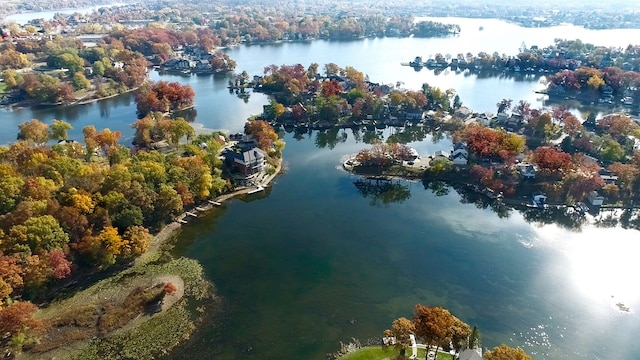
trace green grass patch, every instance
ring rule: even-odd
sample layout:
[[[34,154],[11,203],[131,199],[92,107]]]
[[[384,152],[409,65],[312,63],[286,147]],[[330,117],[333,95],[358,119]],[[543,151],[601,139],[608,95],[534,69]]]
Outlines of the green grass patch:
[[[6,83],[2,82],[0,82],[0,93],[2,93],[6,92],[7,88],[7,87]]]
[[[354,352],[341,357],[340,360],[407,360],[411,354],[411,348],[407,349],[405,357],[401,357],[398,350],[392,347],[384,348],[380,346],[367,346],[369,347],[364,347]],[[453,360],[453,357],[449,354],[439,352],[437,356],[436,360]],[[418,349],[418,359],[425,359],[426,353],[424,349]]]
[[[120,358],[151,359],[171,349],[190,336],[195,330],[203,311],[210,305],[214,304],[211,284],[204,278],[202,266],[195,260],[183,258],[159,262],[153,262],[133,267],[101,281],[69,298],[58,302],[43,310],[38,314],[38,318],[50,325],[51,331],[41,336],[41,343],[26,351],[32,355],[41,354],[48,358],[60,357],[75,359],[113,359]],[[162,286],[152,286],[161,279],[171,279],[178,278],[184,282],[184,296],[164,312],[157,313],[154,311]]]

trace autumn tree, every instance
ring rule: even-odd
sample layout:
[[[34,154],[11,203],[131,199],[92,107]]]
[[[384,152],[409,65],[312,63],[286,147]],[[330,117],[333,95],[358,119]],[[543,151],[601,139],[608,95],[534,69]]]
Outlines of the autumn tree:
[[[429,345],[434,345],[437,347],[448,346],[452,339],[453,333],[453,329],[455,322],[455,317],[447,310],[440,307],[430,307],[417,304],[414,311],[413,320],[415,326],[416,334],[424,339],[425,343]]]
[[[32,330],[38,329],[42,326],[42,322],[34,319],[33,317],[38,308],[35,305],[29,302],[19,301],[21,302],[16,302],[9,306],[0,309],[0,334],[3,334],[3,338],[6,337],[17,340],[20,335],[26,335]],[[19,341],[15,341],[15,343],[19,343]]]
[[[4,304],[5,300],[17,289],[21,288],[24,284],[23,277],[23,269],[18,262],[18,260],[15,256],[4,255],[0,251],[0,309]]]
[[[640,128],[629,116],[621,114],[612,114],[597,120],[597,128],[605,133],[609,134],[615,139],[619,140],[631,134],[635,130]]]
[[[565,172],[569,170],[573,167],[571,156],[568,154],[550,147],[539,147],[532,153],[532,162],[538,166],[540,170],[544,172],[548,175],[551,175],[557,172]]]
[[[52,123],[49,138],[56,140],[66,140],[68,137],[68,132],[66,131],[73,129],[72,125],[66,121],[54,119]]]
[[[472,153],[482,157],[499,157],[503,159],[507,159],[516,154],[524,151],[525,145],[524,137],[501,130],[495,130],[476,124],[471,124],[454,134],[455,141],[463,141],[467,143],[469,149]]]
[[[37,119],[33,119],[18,126],[19,128],[19,132],[17,138],[19,140],[23,140],[32,142],[36,144],[42,144],[46,143],[49,138],[49,126]]]
[[[483,354],[483,358],[486,360],[531,360],[532,358],[524,352],[524,350],[520,348],[516,349],[510,347],[504,344],[494,348],[490,351],[488,351]]]
[[[259,120],[253,120],[245,123],[244,130],[246,134],[254,136],[258,144],[259,148],[267,152],[271,151],[273,144],[278,138],[278,136],[272,126],[268,122]]]
[[[618,177],[618,185],[623,194],[629,195],[633,193],[636,188],[639,179],[637,175],[640,175],[640,170],[635,166],[627,164],[623,164],[619,162],[614,162],[607,168],[612,172]]]
[[[173,82],[158,81],[141,87],[136,94],[137,111],[139,118],[142,118],[151,112],[157,111],[162,113],[184,109],[193,105],[195,94],[191,86]]]
[[[26,245],[28,250],[35,252],[40,249],[49,250],[54,249],[58,249],[67,244],[69,240],[68,236],[60,226],[57,220],[50,215],[42,215],[44,216],[33,217],[28,219],[22,224],[14,225],[11,229],[9,236],[10,240],[17,246]]]
[[[332,79],[328,81],[324,81],[322,84],[321,92],[322,96],[327,97],[327,98],[331,96],[341,94],[344,90],[344,89],[340,83],[336,80]]]
[[[174,146],[177,146],[180,140],[185,137],[189,140],[195,136],[195,130],[183,117],[179,117],[170,121],[168,130],[169,138],[171,142]]]
[[[511,108],[512,102],[512,100],[510,99],[504,99],[502,100],[496,104],[497,110],[498,113],[507,111]]]
[[[87,79],[83,72],[76,72],[73,76],[71,80],[72,85],[75,90],[80,90],[89,88],[91,86],[91,82]]]
[[[472,333],[472,331],[468,324],[461,321],[461,320],[454,316],[453,325],[451,329],[451,344],[456,351],[458,351],[467,345],[469,337]]]
[[[149,233],[148,229],[142,226],[131,226],[126,230],[122,236],[123,240],[127,243],[127,245],[123,253],[123,257],[132,259],[143,254],[148,250],[152,237]]]
[[[395,337],[395,346],[400,352],[400,356],[404,356],[407,348],[411,346],[411,342],[410,335],[415,332],[415,328],[414,323],[410,320],[403,317],[393,320],[392,324],[391,329],[385,331],[385,335]]]
[[[563,120],[563,124],[564,132],[570,136],[573,137],[577,134],[584,130],[582,124],[575,116],[571,115],[570,115]]]

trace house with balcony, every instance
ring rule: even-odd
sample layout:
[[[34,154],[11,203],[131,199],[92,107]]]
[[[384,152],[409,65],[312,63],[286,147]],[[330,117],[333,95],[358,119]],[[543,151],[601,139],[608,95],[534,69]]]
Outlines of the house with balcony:
[[[231,169],[245,177],[250,177],[263,171],[266,166],[266,153],[258,147],[255,147],[248,150],[235,152],[233,151],[226,152],[226,160]]]

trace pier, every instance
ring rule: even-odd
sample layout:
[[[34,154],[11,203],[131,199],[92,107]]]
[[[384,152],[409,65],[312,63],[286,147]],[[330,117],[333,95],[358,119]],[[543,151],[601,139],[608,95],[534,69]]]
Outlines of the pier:
[[[246,193],[250,195],[252,194],[263,191],[265,187],[259,186],[255,189],[251,190]]]

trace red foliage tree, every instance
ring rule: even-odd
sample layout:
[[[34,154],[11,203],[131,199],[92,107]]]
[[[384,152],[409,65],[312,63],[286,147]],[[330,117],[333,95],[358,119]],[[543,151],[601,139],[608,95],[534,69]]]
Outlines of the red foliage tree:
[[[329,97],[333,95],[338,95],[344,91],[344,89],[337,80],[333,79],[331,79],[331,80],[323,82],[321,92],[322,96],[327,97]]]
[[[533,154],[532,161],[539,166],[540,171],[545,171],[550,174],[557,171],[565,172],[573,167],[572,159],[570,155],[561,151],[548,147],[538,147]]]
[[[56,279],[61,279],[65,278],[70,275],[71,271],[71,262],[66,259],[65,255],[62,251],[58,250],[51,250],[47,255],[47,259],[49,266],[51,269],[51,276]]]
[[[466,127],[454,136],[456,141],[460,140],[466,142],[471,152],[482,157],[499,157],[503,159],[507,159],[512,155],[524,151],[524,138],[518,135],[507,133],[504,131],[491,129],[477,124],[473,124]]]
[[[142,118],[151,112],[165,112],[179,110],[193,105],[195,94],[192,87],[188,85],[182,85],[176,82],[169,82],[159,81],[143,87],[137,92],[136,99],[138,116]]]
[[[28,329],[35,329],[43,325],[40,321],[33,319],[33,315],[37,311],[37,307],[31,303],[27,302],[17,302],[10,306],[0,309],[0,334],[8,334],[14,336]]]

